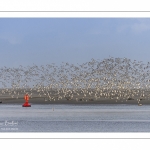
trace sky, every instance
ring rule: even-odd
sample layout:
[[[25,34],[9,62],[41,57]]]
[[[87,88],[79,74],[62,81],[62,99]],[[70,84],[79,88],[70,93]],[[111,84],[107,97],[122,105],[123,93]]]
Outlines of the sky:
[[[150,61],[150,18],[0,18],[0,67],[6,66],[7,67],[17,67],[21,65],[26,66],[35,64],[38,65],[44,65],[54,63],[58,65],[63,62],[67,62],[73,64],[81,64],[89,61],[93,58],[97,60],[102,60],[106,58],[113,57],[128,58],[133,60],[137,60],[141,61],[146,62]]]

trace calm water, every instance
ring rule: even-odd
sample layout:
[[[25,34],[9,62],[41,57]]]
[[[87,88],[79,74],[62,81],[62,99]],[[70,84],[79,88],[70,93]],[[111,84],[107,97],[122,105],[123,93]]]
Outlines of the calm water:
[[[12,105],[0,104],[0,132],[150,132],[150,105],[142,105],[144,106],[117,104],[119,105],[107,105],[103,104],[99,105],[56,105],[52,104],[46,105],[31,105],[33,107],[25,108],[20,105]]]

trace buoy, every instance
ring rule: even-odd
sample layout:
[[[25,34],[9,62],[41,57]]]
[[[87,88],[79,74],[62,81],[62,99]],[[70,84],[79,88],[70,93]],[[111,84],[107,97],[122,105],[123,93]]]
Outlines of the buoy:
[[[24,97],[25,101],[25,103],[21,106],[24,107],[30,107],[32,106],[28,103],[29,97],[28,93],[27,95],[26,93]]]

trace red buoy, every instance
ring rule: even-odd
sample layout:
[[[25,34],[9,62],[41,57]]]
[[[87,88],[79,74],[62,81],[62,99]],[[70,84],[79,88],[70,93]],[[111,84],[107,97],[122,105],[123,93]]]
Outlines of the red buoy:
[[[28,93],[27,95],[26,93],[24,97],[25,101],[25,103],[21,106],[24,107],[30,107],[32,106],[28,103],[29,97]]]

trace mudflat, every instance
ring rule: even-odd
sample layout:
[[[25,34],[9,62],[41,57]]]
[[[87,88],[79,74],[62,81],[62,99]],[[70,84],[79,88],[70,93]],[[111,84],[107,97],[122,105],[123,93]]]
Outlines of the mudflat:
[[[32,95],[30,91],[28,91],[24,92],[20,90],[15,92],[17,93],[13,95],[13,96],[6,92],[4,94],[0,95],[0,104],[15,104],[19,103],[21,104],[25,102],[24,97],[25,93],[28,93],[30,97],[29,102],[29,103],[36,104],[150,104],[150,100],[149,99],[145,97],[144,98],[138,97],[142,94],[139,93],[139,95],[135,95],[135,96],[130,98],[124,97],[119,97],[119,99],[118,100],[118,95],[116,95],[112,98],[111,96],[111,98],[103,96],[99,97],[94,97],[94,94],[90,96],[86,95],[86,97],[84,97],[84,94],[80,92],[78,93],[80,94],[73,93],[73,97],[67,96],[66,94],[65,98],[63,93],[59,93],[59,96],[58,93],[55,91],[49,91],[51,94],[51,98],[50,98],[46,95],[42,94],[38,95],[40,94],[36,91],[32,91]],[[144,92],[147,94],[150,92]],[[16,94],[19,93],[18,95]],[[106,91],[105,93],[107,93]]]
[[[88,99],[81,99],[77,100],[73,99],[69,100],[64,99],[58,100],[50,100],[46,97],[33,97],[29,99],[29,103],[34,104],[138,104],[138,101],[136,100],[117,100],[113,99],[115,100],[110,99],[112,100],[106,99],[91,99],[93,100],[86,98]],[[0,105],[5,104],[23,104],[25,101],[23,97],[15,98],[4,97],[0,99],[0,103],[1,101]],[[148,105],[150,104],[150,100],[142,100],[141,99],[140,104]]]

